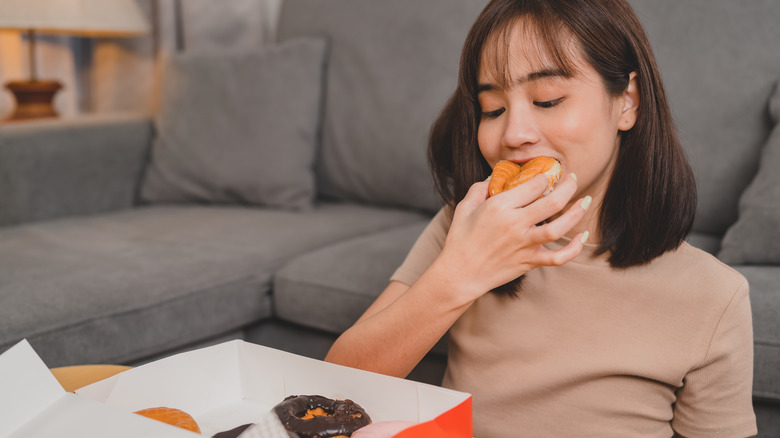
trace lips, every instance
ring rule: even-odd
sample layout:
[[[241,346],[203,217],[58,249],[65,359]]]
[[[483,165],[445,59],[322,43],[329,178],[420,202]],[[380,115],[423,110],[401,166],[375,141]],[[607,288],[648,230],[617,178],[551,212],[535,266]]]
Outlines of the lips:
[[[549,154],[540,154],[538,155],[525,158],[509,158],[504,160],[515,162],[514,163],[521,165],[521,166],[535,158],[537,158],[540,156],[544,156],[553,158],[560,162],[561,162],[561,160]]]

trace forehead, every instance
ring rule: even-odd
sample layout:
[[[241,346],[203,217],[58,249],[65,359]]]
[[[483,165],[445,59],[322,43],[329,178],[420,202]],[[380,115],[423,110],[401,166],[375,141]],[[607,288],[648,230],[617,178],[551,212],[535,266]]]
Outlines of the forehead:
[[[489,82],[506,88],[517,79],[534,72],[555,72],[564,77],[574,77],[580,69],[583,61],[579,46],[570,31],[562,26],[542,25],[528,18],[515,18],[494,29],[485,41],[481,51],[479,65],[479,82]]]

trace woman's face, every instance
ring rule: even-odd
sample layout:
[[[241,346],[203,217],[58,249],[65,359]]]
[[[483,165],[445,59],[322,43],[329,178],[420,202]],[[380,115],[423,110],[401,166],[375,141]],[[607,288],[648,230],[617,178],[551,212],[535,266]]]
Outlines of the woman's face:
[[[527,41],[534,32],[523,32],[521,21],[510,30],[507,63],[508,81],[502,81],[490,67],[495,64],[491,56],[498,50],[505,50],[488,44],[483,54],[478,78],[479,90],[478,97],[482,113],[478,131],[479,149],[491,167],[503,159],[523,163],[539,155],[551,156],[561,162],[564,173],[573,173],[577,176],[578,190],[573,199],[588,195],[601,202],[616,160],[620,137],[620,131],[630,129],[636,120],[636,82],[634,73],[625,95],[614,97],[609,95],[598,74],[583,58],[572,42],[569,56],[577,70],[572,78],[564,76],[546,56],[533,49],[527,53],[522,47],[541,47],[536,41]],[[505,82],[510,84],[506,87],[500,86]]]

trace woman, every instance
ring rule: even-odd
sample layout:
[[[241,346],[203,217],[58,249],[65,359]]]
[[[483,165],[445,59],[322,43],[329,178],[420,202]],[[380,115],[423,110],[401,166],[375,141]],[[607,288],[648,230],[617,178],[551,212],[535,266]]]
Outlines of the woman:
[[[752,326],[747,282],[740,274],[683,241],[692,226],[696,200],[693,176],[677,138],[654,57],[637,17],[624,0],[493,0],[475,21],[463,48],[457,89],[432,129],[429,156],[437,187],[447,204],[426,229],[384,291],[357,322],[337,340],[325,360],[396,376],[405,376],[447,331],[450,335],[448,366],[443,385],[473,394],[475,436],[482,437],[551,436],[748,436],[756,432],[751,400],[752,370]],[[566,175],[549,195],[539,198],[547,182],[541,177],[488,199],[486,178],[499,160],[523,162],[541,154],[559,160]]]

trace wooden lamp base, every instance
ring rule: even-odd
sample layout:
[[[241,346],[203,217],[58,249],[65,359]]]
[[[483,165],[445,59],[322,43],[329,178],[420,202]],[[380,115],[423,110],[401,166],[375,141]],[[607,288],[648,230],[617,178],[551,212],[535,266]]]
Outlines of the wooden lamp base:
[[[53,106],[53,100],[56,93],[62,88],[62,84],[57,81],[46,81],[35,80],[31,81],[11,81],[4,86],[12,92],[16,100],[16,107],[14,113],[6,120],[20,120],[53,117],[57,117],[58,115]]]

